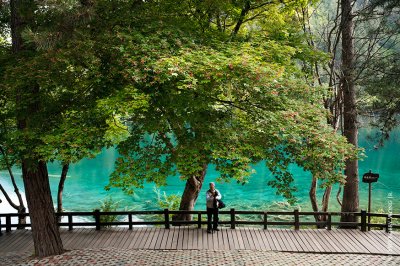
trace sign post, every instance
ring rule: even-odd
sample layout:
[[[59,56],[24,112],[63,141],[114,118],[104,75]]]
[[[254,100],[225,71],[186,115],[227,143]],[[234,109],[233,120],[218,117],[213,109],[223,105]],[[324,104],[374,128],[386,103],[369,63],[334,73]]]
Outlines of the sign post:
[[[377,182],[379,175],[378,173],[372,173],[371,170],[369,172],[364,174],[362,180],[362,182],[367,183],[369,184],[369,188],[368,205],[368,231],[370,231],[370,221],[371,215],[370,217],[371,209],[371,196],[372,188],[371,184],[374,182]]]

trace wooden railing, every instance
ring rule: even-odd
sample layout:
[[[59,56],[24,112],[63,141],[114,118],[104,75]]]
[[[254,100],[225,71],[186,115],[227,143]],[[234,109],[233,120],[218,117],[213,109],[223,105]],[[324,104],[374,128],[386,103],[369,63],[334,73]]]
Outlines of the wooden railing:
[[[246,211],[231,209],[228,211],[219,211],[220,217],[228,216],[230,220],[220,220],[218,224],[229,225],[232,230],[238,225],[261,225],[264,229],[268,229],[268,226],[292,226],[295,230],[299,230],[301,226],[315,226],[329,230],[334,226],[340,227],[344,227],[348,226],[360,228],[361,231],[366,231],[373,227],[384,229],[388,232],[394,229],[400,229],[400,214],[390,214],[368,213],[363,210],[359,212],[301,212],[297,210],[281,212],[277,211]],[[84,226],[95,227],[98,231],[104,226],[128,226],[130,230],[136,225],[163,225],[167,230],[173,225],[188,225],[193,224],[200,228],[207,223],[206,218],[206,211],[175,211],[166,209],[162,211],[127,211],[101,212],[98,210],[91,212],[69,212],[57,213],[56,216],[61,217],[67,217],[67,222],[60,222],[59,227],[66,227],[70,230],[77,226]],[[12,222],[12,217],[21,217],[16,213],[9,213],[5,214],[0,214],[0,234],[3,227],[7,233],[17,227],[21,228],[30,227],[31,224],[20,225]],[[190,221],[171,220],[171,215],[176,215],[178,214],[189,214],[193,215],[194,220]],[[101,216],[123,216],[127,217],[127,221],[121,221],[105,222],[101,220]],[[340,222],[339,218],[344,215],[360,217],[359,222]],[[325,221],[300,221],[303,216],[318,216],[325,216]],[[149,220],[133,221],[133,215],[140,217],[146,215],[158,216],[158,220]],[[381,217],[385,218],[385,223],[367,223],[368,217]],[[277,221],[272,219],[277,215],[282,216],[292,216],[294,220],[286,221]],[[239,215],[256,215],[260,219],[244,220],[237,219]],[[74,217],[91,217],[94,221],[74,221]],[[5,218],[5,224],[1,223],[1,217]],[[399,223],[393,224],[392,219],[396,219]],[[333,221],[334,216],[339,221]],[[25,214],[21,216],[29,216],[29,214]]]

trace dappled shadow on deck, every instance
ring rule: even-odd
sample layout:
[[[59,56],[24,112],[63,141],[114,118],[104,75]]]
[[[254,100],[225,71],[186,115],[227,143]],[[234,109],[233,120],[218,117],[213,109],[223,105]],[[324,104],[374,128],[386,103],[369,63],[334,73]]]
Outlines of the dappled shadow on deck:
[[[71,231],[60,229],[65,250],[110,247],[124,249],[189,250],[193,249],[204,250],[256,250],[302,252],[323,253],[383,254],[390,255],[400,255],[400,232],[387,233],[380,231],[361,232],[360,230],[326,230],[304,229],[300,230],[282,229],[271,229],[267,230],[251,228],[241,228],[233,229],[223,228],[219,231],[209,235],[204,229],[182,226],[169,229],[150,227],[142,227],[131,230],[122,227],[105,229],[98,231],[94,229],[78,228]],[[0,255],[8,253],[22,253],[33,252],[33,242],[30,230],[18,230],[6,233],[0,236]]]

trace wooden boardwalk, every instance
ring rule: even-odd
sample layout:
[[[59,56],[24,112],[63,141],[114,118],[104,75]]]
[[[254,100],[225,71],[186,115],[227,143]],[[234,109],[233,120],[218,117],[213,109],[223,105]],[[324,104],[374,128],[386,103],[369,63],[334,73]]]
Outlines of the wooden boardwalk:
[[[244,228],[230,229],[224,228],[213,234],[207,234],[206,230],[184,226],[168,229],[149,227],[144,227],[129,229],[120,227],[96,231],[95,229],[79,228],[69,231],[62,228],[61,235],[65,250],[110,247],[124,249],[135,249],[188,250],[194,249],[199,250],[257,250],[326,253],[380,254],[400,255],[400,232],[386,233],[382,231],[361,232],[360,230],[327,230],[305,229],[300,230],[282,229],[271,229],[267,230],[251,228]],[[13,253],[33,251],[33,242],[30,230],[18,230],[3,234],[0,238],[0,255],[11,252]]]

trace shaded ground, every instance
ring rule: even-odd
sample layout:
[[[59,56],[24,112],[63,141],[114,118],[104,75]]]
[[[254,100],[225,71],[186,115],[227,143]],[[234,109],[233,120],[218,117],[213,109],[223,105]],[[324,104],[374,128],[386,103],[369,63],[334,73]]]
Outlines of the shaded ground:
[[[169,265],[173,266],[184,265],[211,265],[215,266],[232,265],[325,265],[400,265],[400,256],[369,255],[345,254],[326,254],[304,253],[282,252],[251,250],[217,250],[213,251],[209,250],[140,250],[107,248],[102,248],[98,249],[86,249],[70,251],[58,256],[47,257],[42,259],[29,259],[30,254],[25,253],[21,256],[14,253],[10,253],[0,258],[0,265],[98,265],[132,265],[136,266],[143,265]]]

